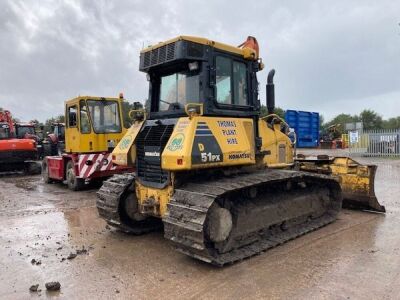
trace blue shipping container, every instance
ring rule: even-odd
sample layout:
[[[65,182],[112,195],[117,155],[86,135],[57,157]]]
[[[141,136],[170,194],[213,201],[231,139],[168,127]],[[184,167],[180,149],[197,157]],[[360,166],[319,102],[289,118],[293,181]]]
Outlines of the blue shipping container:
[[[285,120],[289,125],[290,127],[294,129],[297,136],[297,147],[302,148],[311,148],[318,147],[319,143],[319,113],[313,112],[300,111],[290,110],[285,111]]]

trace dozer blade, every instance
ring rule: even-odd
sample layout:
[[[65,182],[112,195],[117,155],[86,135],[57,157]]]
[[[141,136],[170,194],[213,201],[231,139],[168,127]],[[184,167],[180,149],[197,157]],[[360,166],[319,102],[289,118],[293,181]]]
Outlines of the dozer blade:
[[[296,160],[300,165],[300,170],[328,174],[339,177],[343,196],[343,207],[347,208],[367,210],[379,212],[386,212],[385,207],[379,203],[376,197],[374,187],[375,177],[377,166],[375,165],[363,165],[348,157],[329,157],[325,155],[320,155],[316,157],[307,157],[299,155]]]
[[[330,166],[333,175],[339,176],[343,195],[343,207],[370,210],[378,212],[386,212],[385,207],[380,204],[376,198],[374,186],[375,184],[375,177],[377,166],[375,165],[363,165],[349,158],[343,157],[339,157],[334,159],[333,163]]]

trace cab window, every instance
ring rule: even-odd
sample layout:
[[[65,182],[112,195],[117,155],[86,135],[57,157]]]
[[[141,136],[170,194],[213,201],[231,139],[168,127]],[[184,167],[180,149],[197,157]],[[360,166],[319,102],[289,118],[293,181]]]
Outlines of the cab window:
[[[247,71],[245,63],[239,62],[226,57],[220,56],[216,56],[216,98],[218,103],[232,105],[248,105],[247,92]]]
[[[88,107],[92,125],[95,133],[117,133],[121,132],[121,123],[119,111],[119,105],[117,101],[109,100],[87,100]]]
[[[77,125],[77,106],[75,105],[68,108],[68,126],[71,127],[76,127]]]
[[[178,109],[182,109],[188,103],[192,103],[199,102],[200,96],[200,80],[199,69],[192,71],[187,68],[174,73],[165,75],[160,77],[160,90],[159,107],[159,111],[165,111]]]
[[[217,102],[224,104],[232,104],[231,79],[232,70],[231,67],[231,60],[228,58],[220,56],[216,56],[216,86]]]
[[[90,133],[91,131],[89,118],[87,108],[86,102],[83,100],[81,100],[80,103],[80,127],[81,133]]]
[[[16,128],[16,132],[17,138],[24,138],[27,134],[30,135],[35,135],[35,131],[34,127],[28,126],[19,126],[17,127]]]
[[[246,66],[245,64],[240,62],[234,61],[233,64],[233,77],[234,85],[233,83],[234,89],[234,103],[232,104],[241,105],[246,105],[248,104],[247,99],[247,73]]]
[[[10,136],[9,126],[6,124],[0,124],[0,139],[8,139]]]

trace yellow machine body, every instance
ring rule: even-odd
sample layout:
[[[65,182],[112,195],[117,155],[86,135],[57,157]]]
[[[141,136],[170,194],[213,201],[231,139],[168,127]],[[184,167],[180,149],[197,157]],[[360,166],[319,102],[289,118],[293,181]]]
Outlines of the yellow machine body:
[[[280,123],[274,127],[268,126],[267,122],[261,119],[256,124],[263,142],[260,150],[266,154],[260,159],[256,159],[254,141],[255,125],[252,119],[240,118],[228,118],[197,116],[179,118],[169,139],[162,153],[147,151],[145,156],[156,156],[161,155],[161,168],[170,172],[172,177],[175,172],[209,168],[248,166],[278,168],[287,168],[294,165],[293,154],[293,149],[290,139],[280,129]],[[174,188],[172,179],[169,185],[160,189],[136,181],[136,195],[141,208],[140,212],[161,217],[165,213],[168,202],[173,193]],[[146,121],[138,121],[133,125],[112,152],[113,163],[123,166],[135,166],[136,152],[135,139]]]
[[[254,131],[252,119],[221,118],[197,116],[192,118],[180,118],[162,154],[162,168],[167,170],[174,171],[208,168],[212,166],[227,166],[253,164],[255,163],[254,145]]]
[[[131,126],[115,148],[112,153],[113,157],[113,163],[122,166],[128,166],[128,165],[132,166],[135,164],[136,156],[136,147],[134,142],[144,123],[144,121],[137,121]]]
[[[180,118],[161,156],[162,169],[173,171],[180,171],[223,166],[255,165],[256,161],[254,150],[254,123],[252,119],[232,118],[222,118],[197,116],[192,118],[186,117]],[[293,149],[290,139],[280,130],[279,126],[271,129],[264,120],[259,120],[258,124],[261,138],[263,142],[261,150],[267,152],[262,161],[257,163],[270,167],[287,167],[293,165]],[[136,156],[136,148],[134,142],[144,122],[142,121],[134,124],[113,151],[113,162],[118,165],[125,166],[134,164]]]
[[[224,51],[228,53],[238,55],[248,60],[258,60],[258,53],[254,49],[247,47],[237,47],[223,43],[215,41],[200,37],[192,36],[186,36],[182,35],[166,41],[157,44],[146,48],[141,51],[141,54],[148,53],[156,49],[162,48],[166,46],[171,45],[178,41],[186,41],[202,45],[210,46],[217,49]]]
[[[107,152],[110,148],[114,148],[125,134],[127,130],[123,125],[122,104],[123,99],[119,98],[108,98],[88,96],[80,96],[65,102],[66,125],[65,132],[65,151],[68,153],[84,153]]]
[[[262,152],[266,152],[263,158],[263,165],[270,168],[287,168],[293,166],[294,162],[293,158],[294,150],[292,143],[289,137],[281,131],[281,123],[278,123],[270,127],[267,122],[263,119],[259,119],[258,124],[259,131],[262,142]]]
[[[167,205],[174,192],[174,176],[176,172],[210,168],[253,166],[257,168],[291,168],[295,165],[293,146],[289,137],[280,130],[280,124],[271,127],[262,118],[258,122],[258,131],[263,142],[260,150],[266,154],[261,159],[257,159],[254,152],[254,123],[252,119],[230,118],[223,118],[197,116],[193,117],[183,117],[179,119],[164,150],[161,154],[161,168],[169,171],[172,178],[167,186],[160,188],[149,186],[139,181],[135,182],[136,195],[140,206],[140,213],[161,217],[167,212]],[[347,157],[338,157],[327,160],[296,160],[302,171],[321,173],[333,175],[339,180],[347,206],[362,207],[379,211],[384,211],[384,207],[380,205],[376,198],[374,190],[374,181],[376,166],[362,165]],[[144,123],[143,121],[134,124],[113,151],[113,163],[123,166],[135,166],[136,153],[135,140]],[[156,153],[145,153],[149,155],[159,155]]]
[[[299,162],[302,170],[312,172],[323,168],[325,173],[329,173],[340,179],[343,192],[347,198],[374,198],[373,183],[375,173],[372,166],[364,166],[344,158],[338,158],[333,161],[325,162],[323,167],[320,160],[310,160],[306,163],[294,159],[294,147],[291,140],[282,128],[282,124],[288,125],[276,115],[272,115],[262,118],[253,118],[203,115],[204,104],[188,103],[185,108],[187,117],[179,117],[175,123],[167,143],[161,153],[145,146],[142,150],[145,157],[153,158],[159,161],[162,170],[169,172],[170,179],[166,186],[156,187],[140,181],[136,181],[136,193],[142,211],[152,215],[161,216],[165,213],[169,197],[173,194],[174,188],[173,178],[175,173],[207,169],[211,169],[253,166],[257,168],[282,168],[293,169]],[[245,61],[259,61],[258,52],[254,49],[247,47],[237,47],[198,37],[188,36],[179,36],[173,39],[148,47],[141,51],[141,63],[145,65],[164,57],[164,50],[172,54],[178,42],[184,42],[188,45],[200,45],[230,55],[234,59],[241,59]],[[147,122],[144,118],[132,126],[113,152],[113,162],[118,165],[125,166],[134,166],[136,162],[136,139]],[[192,114],[187,111],[190,104],[199,106],[201,111]],[[149,203],[158,208],[148,211]],[[256,140],[261,141],[256,155]],[[258,62],[258,71],[262,69],[263,64]]]
[[[167,205],[172,197],[174,192],[174,188],[172,184],[167,185],[165,188],[155,188],[147,186],[136,181],[135,184],[136,196],[138,200],[140,213],[145,215],[149,215],[158,217],[162,217],[166,213],[167,209]]]
[[[348,158],[332,158],[301,159],[294,157],[296,138],[285,121],[275,114],[274,70],[269,71],[266,88],[268,116],[261,117],[261,102],[258,96],[259,85],[256,73],[263,69],[257,40],[250,35],[244,43],[236,47],[197,37],[181,36],[141,50],[139,69],[147,74],[149,85],[149,97],[146,103],[147,110],[133,110],[137,115],[136,121],[112,152],[113,164],[135,168],[135,173],[116,175],[106,181],[98,192],[97,207],[100,215],[111,225],[127,232],[142,234],[163,223],[165,237],[174,243],[179,251],[206,262],[221,265],[241,260],[270,248],[334,221],[342,206],[342,196],[356,207],[384,211],[377,201],[373,192],[374,167],[361,165]]]

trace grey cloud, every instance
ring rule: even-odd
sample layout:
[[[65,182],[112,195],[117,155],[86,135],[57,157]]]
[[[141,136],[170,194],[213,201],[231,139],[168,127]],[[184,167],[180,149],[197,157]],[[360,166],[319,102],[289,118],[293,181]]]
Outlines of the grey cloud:
[[[128,99],[143,101],[147,96],[147,83],[144,75],[138,71],[138,55],[142,47],[182,34],[197,35],[232,44],[239,44],[249,35],[255,35],[260,43],[262,56],[267,68],[277,68],[277,104],[283,108],[319,111],[328,118],[339,112],[357,113],[365,108],[373,108],[386,117],[399,115],[400,111],[395,104],[400,101],[400,31],[398,14],[400,3],[393,1],[337,1],[329,3],[318,1],[261,1],[244,5],[242,1],[161,1],[16,1],[8,0],[0,3],[0,106],[10,108],[18,118],[28,120],[34,118],[43,119],[62,112],[62,102],[79,94],[114,96],[123,91]],[[261,96],[263,100],[267,69],[259,74]]]

